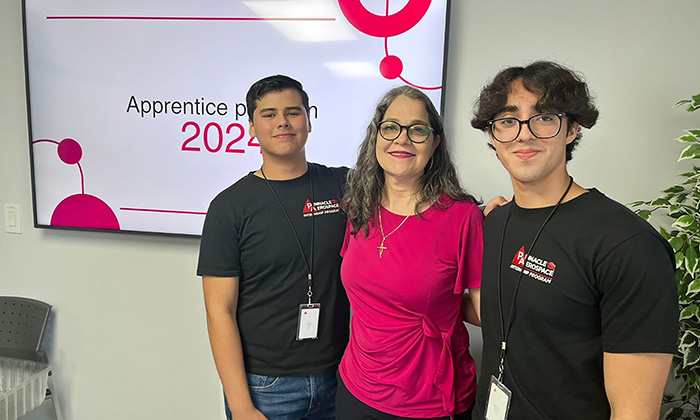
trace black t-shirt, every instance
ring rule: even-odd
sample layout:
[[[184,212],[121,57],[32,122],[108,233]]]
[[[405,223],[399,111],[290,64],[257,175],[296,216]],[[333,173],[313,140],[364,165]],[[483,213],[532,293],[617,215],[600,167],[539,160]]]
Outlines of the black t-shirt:
[[[508,420],[553,419],[609,420],[610,409],[604,387],[603,353],[675,353],[678,328],[677,288],[674,277],[674,257],[670,246],[649,224],[626,208],[594,189],[560,206],[544,228],[530,255],[524,255],[552,208],[524,209],[513,203],[495,210],[486,218],[484,228],[485,241],[481,304],[484,348],[474,418],[483,419],[491,376],[497,376],[502,335],[498,299],[498,260],[504,223],[510,210],[501,261],[504,322],[507,328],[515,288],[520,272],[524,270],[516,298],[514,319],[508,336],[503,383],[513,392]]]
[[[347,219],[338,207],[348,168],[328,168],[322,165],[309,163],[309,171],[298,179],[269,182],[284,207],[297,234],[307,261],[311,256],[311,231],[313,222],[313,302],[321,304],[318,339],[296,341],[299,305],[308,302],[307,270],[297,241],[286,217],[266,181],[250,173],[219,194],[210,205],[203,229],[197,274],[218,277],[240,277],[237,317],[243,348],[246,371],[260,375],[281,376],[314,374],[338,365],[347,344],[349,332],[349,304],[340,280],[341,249]]]

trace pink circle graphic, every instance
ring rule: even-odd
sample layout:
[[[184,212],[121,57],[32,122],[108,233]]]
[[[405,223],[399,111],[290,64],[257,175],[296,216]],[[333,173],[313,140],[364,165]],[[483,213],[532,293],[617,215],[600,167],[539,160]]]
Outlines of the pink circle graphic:
[[[384,16],[375,15],[369,11],[362,5],[361,0],[339,0],[339,7],[350,24],[364,34],[376,37],[391,37],[399,35],[407,31],[416,25],[424,16],[429,8],[432,0],[409,0],[405,7],[395,14]]]
[[[402,72],[403,68],[403,64],[400,58],[394,55],[388,55],[382,59],[379,66],[381,75],[387,79],[394,79],[400,76]]]
[[[52,215],[51,222],[52,226],[78,227],[96,229],[102,229],[119,230],[120,228],[118,220],[111,208],[102,200],[94,196],[86,194],[75,194],[62,200],[55,209]]]
[[[78,142],[71,138],[64,138],[58,145],[58,153],[59,157],[64,163],[69,164],[75,164],[79,162],[82,156],[82,151],[81,147]]]

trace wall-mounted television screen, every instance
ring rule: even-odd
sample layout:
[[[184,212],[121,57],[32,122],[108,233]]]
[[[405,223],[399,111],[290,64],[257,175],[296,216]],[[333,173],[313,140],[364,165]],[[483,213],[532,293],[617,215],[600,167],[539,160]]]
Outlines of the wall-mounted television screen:
[[[244,94],[253,82],[271,74],[285,74],[300,80],[310,97],[312,130],[306,148],[308,160],[334,166],[351,166],[378,99],[390,88],[406,83],[425,90],[440,110],[442,99],[449,1],[445,0],[281,0],[222,1],[127,0],[108,2],[77,0],[23,0],[35,227],[199,235],[209,202],[220,191],[262,164],[259,146],[250,134]]]

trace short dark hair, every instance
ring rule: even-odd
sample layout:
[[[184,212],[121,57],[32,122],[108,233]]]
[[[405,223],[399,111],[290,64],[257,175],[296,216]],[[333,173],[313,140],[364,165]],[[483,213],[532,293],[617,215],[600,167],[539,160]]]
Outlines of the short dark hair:
[[[294,89],[301,95],[302,103],[307,112],[310,110],[308,94],[304,90],[302,84],[298,81],[288,76],[279,74],[266,77],[255,82],[249,89],[246,95],[246,103],[249,119],[253,120],[254,111],[257,107],[257,101],[261,99],[264,95],[270,92],[280,92],[289,89]]]
[[[563,112],[567,114],[567,131],[574,121],[586,128],[590,128],[596,123],[599,113],[595,106],[587,85],[582,78],[573,71],[559,64],[549,61],[536,61],[524,67],[512,67],[504,69],[496,75],[491,83],[483,88],[475,106],[474,116],[471,122],[473,127],[486,132],[489,127],[488,122],[506,107],[508,95],[511,91],[513,83],[517,80],[521,80],[525,89],[539,96],[536,107],[539,112]],[[566,146],[566,161],[571,160],[573,151],[577,146],[582,136],[580,129],[574,140]]]

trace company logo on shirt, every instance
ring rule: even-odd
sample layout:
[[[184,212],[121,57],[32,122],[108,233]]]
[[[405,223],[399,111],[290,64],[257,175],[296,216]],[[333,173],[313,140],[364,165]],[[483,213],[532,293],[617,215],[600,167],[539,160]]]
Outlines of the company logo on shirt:
[[[535,256],[526,254],[523,246],[518,250],[511,263],[510,268],[525,275],[548,284],[553,280],[556,268],[556,264],[553,262],[544,260]]]
[[[340,209],[338,201],[335,199],[311,202],[311,200],[307,199],[303,211],[303,217],[307,217],[318,216],[326,214],[338,213]]]

